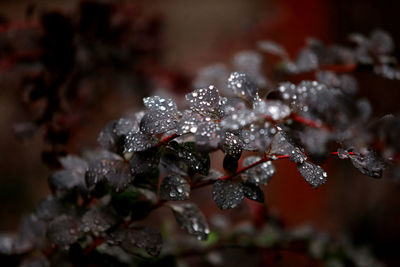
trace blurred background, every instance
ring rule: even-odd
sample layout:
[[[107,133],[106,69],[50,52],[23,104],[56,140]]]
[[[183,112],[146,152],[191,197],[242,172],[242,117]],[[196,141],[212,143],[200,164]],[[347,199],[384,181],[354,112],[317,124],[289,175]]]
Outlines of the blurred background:
[[[47,184],[48,175],[57,167],[56,157],[71,153],[79,153],[97,147],[96,139],[99,132],[108,121],[142,108],[141,98],[155,93],[182,96],[192,89],[192,81],[199,69],[215,62],[229,62],[233,54],[241,50],[254,48],[257,40],[273,40],[285,47],[292,56],[304,45],[307,37],[316,37],[326,43],[348,44],[347,35],[354,32],[368,34],[379,27],[391,34],[395,42],[397,59],[400,51],[400,29],[397,24],[399,3],[387,0],[274,0],[214,0],[191,1],[179,0],[123,1],[33,0],[0,0],[0,173],[0,232],[16,230],[21,216],[32,210],[41,199],[50,193]],[[321,230],[334,234],[345,232],[357,243],[369,246],[380,260],[391,266],[397,266],[400,262],[398,258],[400,230],[400,185],[386,179],[377,180],[361,175],[349,162],[329,159],[324,166],[330,176],[327,184],[317,190],[311,189],[299,176],[295,167],[284,162],[276,162],[277,174],[264,190],[270,212],[278,215],[288,227],[309,223]],[[365,97],[371,102],[375,118],[389,113],[399,114],[400,82],[387,80],[372,74],[356,74],[360,84],[359,97]],[[218,210],[210,200],[201,207],[208,215]],[[209,193],[201,190],[196,197],[209,199]]]

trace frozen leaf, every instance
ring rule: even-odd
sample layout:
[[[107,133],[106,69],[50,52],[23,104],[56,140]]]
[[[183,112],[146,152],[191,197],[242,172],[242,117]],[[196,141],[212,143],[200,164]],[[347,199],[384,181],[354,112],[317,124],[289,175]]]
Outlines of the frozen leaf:
[[[50,222],[47,232],[47,236],[50,242],[55,244],[59,246],[67,246],[72,244],[76,242],[80,238],[81,234],[78,228],[78,224],[76,220],[72,217],[67,215],[61,215]]]
[[[365,175],[375,178],[379,178],[381,177],[383,172],[386,167],[386,164],[381,159],[377,157],[374,151],[370,150],[369,149],[366,153],[362,154],[349,155],[350,159],[352,163],[359,171]]]
[[[261,202],[259,203],[264,203],[264,194],[260,187],[252,183],[243,183],[243,187],[244,195],[245,197],[254,201]]]
[[[219,180],[214,183],[212,191],[213,198],[218,207],[223,210],[234,208],[240,204],[243,201],[244,197],[243,184],[239,182],[226,180]]]
[[[307,157],[300,149],[300,148],[294,145],[289,138],[285,132],[279,131],[273,138],[271,146],[270,154],[273,155],[290,155],[290,160],[297,163],[301,163],[305,161]]]
[[[124,239],[121,244],[122,248],[129,252],[134,252],[134,248],[139,248],[143,249],[151,256],[155,257],[159,255],[161,251],[162,247],[162,237],[159,231],[152,228],[144,227],[142,228],[132,228],[126,231]]]
[[[327,174],[321,167],[310,162],[304,161],[303,163],[299,163],[298,162],[297,167],[300,173],[307,183],[308,183],[313,187],[315,188],[320,186],[326,182],[327,178]]]
[[[131,153],[139,151],[144,151],[154,146],[158,143],[158,139],[152,136],[142,132],[130,132],[125,136],[124,147],[124,153]]]
[[[219,94],[218,90],[215,86],[211,85],[207,88],[203,88],[197,89],[190,93],[185,96],[187,101],[189,102],[190,109],[197,113],[205,115],[214,114],[218,113],[219,103]]]
[[[243,175],[246,178],[247,182],[256,185],[266,184],[271,179],[275,172],[275,168],[272,163],[271,161],[266,161],[245,171]],[[249,166],[250,165],[260,160],[261,160],[261,158],[256,156],[250,156],[245,159],[243,163],[243,167]]]
[[[248,101],[252,102],[259,99],[258,92],[258,88],[256,84],[245,74],[240,72],[232,72],[228,79],[228,88],[229,88],[238,96],[246,98]]]
[[[243,148],[243,142],[240,138],[240,137],[231,132],[225,132],[221,141],[221,149],[225,154],[230,156],[236,159],[239,159],[241,155]]]
[[[187,203],[179,205],[170,205],[171,208],[179,225],[184,229],[190,234],[196,236],[200,240],[206,240],[210,232],[209,227],[204,216],[196,205],[192,203]]]
[[[111,227],[117,223],[117,219],[115,215],[110,211],[104,210],[102,210],[98,208],[94,208],[89,210],[82,216],[81,221],[79,226],[79,230],[86,233],[91,232],[96,235],[107,230]]]
[[[220,130],[221,130],[218,124],[210,120],[206,121],[198,125],[198,128],[196,133],[195,136],[196,147],[198,147],[200,151],[208,152],[216,150],[220,141]]]
[[[272,120],[276,121],[281,120],[287,117],[291,114],[291,111],[289,107],[281,102],[282,101],[273,100],[270,100],[266,101],[258,101],[254,103],[254,107],[253,108],[255,112],[264,117],[272,118]]]
[[[185,178],[179,175],[169,175],[164,178],[161,184],[160,189],[160,198],[164,200],[185,200],[189,198],[190,192],[190,186]]]

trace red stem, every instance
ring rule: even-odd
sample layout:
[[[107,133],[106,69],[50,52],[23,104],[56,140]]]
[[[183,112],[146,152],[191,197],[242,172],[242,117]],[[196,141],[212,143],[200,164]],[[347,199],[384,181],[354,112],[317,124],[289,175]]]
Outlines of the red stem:
[[[167,144],[171,141],[179,136],[179,135],[175,133],[173,134],[172,134],[160,140],[161,141],[157,144],[156,145],[155,147],[163,146]]]
[[[322,123],[311,120],[300,116],[296,114],[292,114],[291,117],[293,120],[307,126],[314,128],[323,129],[328,131],[332,131],[332,129],[328,126]]]

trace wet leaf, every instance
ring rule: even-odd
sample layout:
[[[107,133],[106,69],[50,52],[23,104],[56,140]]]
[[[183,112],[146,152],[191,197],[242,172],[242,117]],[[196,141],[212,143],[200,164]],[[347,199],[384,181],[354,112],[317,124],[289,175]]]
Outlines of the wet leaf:
[[[290,107],[277,100],[269,100],[267,101],[258,101],[254,103],[254,107],[253,108],[257,115],[262,117],[266,117],[270,118],[275,121],[281,120],[288,117],[291,113]]]
[[[279,131],[273,138],[271,146],[270,153],[272,155],[288,155],[290,156],[290,160],[297,163],[301,163],[305,161],[307,157],[302,151],[300,148],[294,145],[286,133],[282,131]]]
[[[214,201],[220,209],[224,210],[234,208],[238,206],[242,202],[244,198],[244,192],[242,183],[235,181],[223,180],[219,180],[214,183],[212,191]]]
[[[243,147],[243,142],[240,138],[240,137],[231,132],[225,132],[222,137],[220,145],[221,149],[225,154],[230,156],[235,159],[239,159],[242,153]]]
[[[75,218],[67,215],[61,215],[50,222],[47,232],[47,236],[50,242],[59,246],[67,246],[72,244],[76,242],[80,238],[81,234],[78,228],[78,224]]]
[[[157,148],[153,148],[146,151],[133,153],[129,163],[132,174],[140,174],[144,173],[149,172],[158,167],[160,160],[160,152]]]
[[[201,116],[191,111],[185,111],[182,117],[179,121],[177,125],[177,134],[181,135],[190,133],[195,134],[198,128],[198,125],[201,121]]]
[[[196,146],[200,151],[205,152],[210,152],[216,150],[217,150],[219,142],[220,142],[220,130],[221,130],[218,124],[211,121],[207,121],[198,125],[198,128],[195,135],[195,140]]]
[[[89,189],[93,190],[96,185],[97,184],[102,181],[106,181],[108,185],[116,191],[119,191],[125,188],[132,182],[133,178],[131,174],[129,165],[120,159],[121,160],[98,159],[91,162],[85,177],[87,185]]]
[[[266,161],[245,171],[242,175],[246,180],[247,182],[255,185],[259,185],[266,184],[271,179],[275,172],[275,168],[272,163],[271,161]],[[260,160],[261,160],[261,158],[256,156],[248,156],[243,162],[243,167],[249,166],[250,165]]]
[[[129,252],[134,252],[135,248],[139,248],[143,249],[151,256],[155,257],[159,255],[161,251],[162,247],[162,237],[159,231],[155,229],[147,227],[141,228],[133,228],[126,230],[124,239],[121,244],[122,248]]]
[[[80,231],[85,233],[90,232],[96,235],[107,230],[111,227],[117,223],[117,217],[113,214],[111,210],[104,210],[97,208],[93,208],[89,210],[82,216],[80,223],[79,228]]]
[[[234,72],[232,73],[231,73],[228,79],[228,88],[230,88],[235,94],[235,95],[243,97],[249,101],[252,102],[258,99],[259,99],[258,92],[258,88],[257,86],[246,74],[238,72]]]
[[[190,93],[185,96],[189,104],[191,110],[200,114],[207,115],[217,114],[219,106],[219,94],[218,90],[215,86],[211,85],[206,88],[197,89]]]
[[[157,96],[149,97],[143,99],[143,101],[148,110],[142,119],[140,123],[140,129],[143,133],[150,134],[150,135],[164,133],[170,130],[175,128],[178,120],[179,113],[177,109],[176,104],[170,99]]]
[[[40,202],[36,208],[36,213],[35,213],[39,219],[44,220],[51,220],[65,212],[65,208],[63,204],[57,199],[52,196],[48,196],[48,197],[44,199]]]
[[[184,229],[190,234],[196,236],[200,240],[206,240],[210,232],[209,227],[204,216],[196,205],[192,203],[184,203],[186,204],[177,205],[175,204],[170,206],[174,214],[176,219],[180,226]]]
[[[243,188],[244,196],[249,199],[262,203],[264,203],[264,194],[260,187],[252,183],[250,183],[246,182],[248,183],[243,183]]]
[[[164,200],[185,200],[189,198],[190,192],[190,186],[185,178],[179,175],[169,175],[164,178],[161,184],[160,189],[160,198]]]
[[[124,145],[124,154],[129,153],[131,153],[139,151],[144,151],[154,146],[158,143],[158,139],[152,136],[142,132],[130,132],[125,136]]]
[[[369,150],[364,154],[349,155],[349,157],[352,163],[359,171],[365,175],[375,178],[380,178],[382,175],[386,167],[386,165],[381,159],[377,157],[374,151],[370,150]]]
[[[327,179],[327,174],[321,167],[310,162],[304,161],[303,163],[299,163],[298,162],[297,167],[300,173],[306,182],[308,183],[314,188],[318,187],[325,183]]]

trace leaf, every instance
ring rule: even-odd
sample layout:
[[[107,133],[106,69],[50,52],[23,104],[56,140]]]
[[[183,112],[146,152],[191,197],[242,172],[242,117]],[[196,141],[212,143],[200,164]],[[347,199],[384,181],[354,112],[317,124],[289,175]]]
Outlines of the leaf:
[[[192,142],[187,142],[180,144],[176,142],[170,142],[167,152],[169,156],[176,159],[176,160],[184,162],[189,168],[191,172],[198,173],[203,175],[207,175],[209,171],[210,167],[210,159],[208,154],[199,151],[196,144]]]
[[[200,151],[205,152],[209,152],[217,150],[219,142],[220,142],[220,130],[221,130],[218,124],[209,120],[198,125],[198,128],[195,135],[195,140],[196,146]]]
[[[116,191],[119,191],[125,188],[132,182],[133,178],[131,174],[129,165],[125,163],[122,159],[118,160],[108,159],[96,159],[89,164],[89,167],[85,177],[87,186],[90,190],[94,190],[95,186],[102,181],[106,181],[108,185]]]
[[[169,175],[164,178],[161,184],[160,189],[160,198],[164,200],[185,200],[189,198],[190,192],[190,186],[185,178],[179,175]]]
[[[279,44],[272,41],[268,41],[268,40],[266,41],[261,41],[257,43],[258,48],[261,50],[266,52],[280,57],[284,59],[288,58],[288,55],[285,49],[280,45]]]
[[[134,210],[134,206],[136,202],[137,202],[139,197],[139,193],[137,189],[131,186],[119,193],[115,193],[111,194],[111,205],[116,211],[120,216],[128,216],[130,212]]]
[[[152,171],[153,169],[158,168],[158,167],[160,160],[160,150],[156,148],[153,148],[146,151],[133,153],[129,163],[132,174],[141,174]]]
[[[308,183],[314,188],[318,187],[325,183],[327,179],[327,174],[321,167],[310,162],[304,161],[303,163],[299,163],[298,162],[297,167],[300,173],[306,182]]]
[[[20,263],[19,267],[50,267],[50,263],[44,256],[40,256],[36,255],[34,256],[30,256],[26,258]]]
[[[252,102],[259,99],[258,92],[258,88],[256,84],[251,80],[249,76],[244,73],[240,72],[234,72],[232,73],[231,73],[228,79],[228,88],[229,88],[238,96],[243,97],[249,101]]]
[[[386,167],[386,164],[379,158],[378,158],[373,150],[368,150],[365,154],[361,154],[349,155],[349,157],[352,163],[362,174],[375,178],[380,178],[382,175]]]
[[[184,229],[190,234],[196,236],[200,240],[206,240],[210,232],[209,227],[204,216],[196,205],[192,203],[184,203],[186,204],[177,205],[175,204],[170,206],[179,225]]]
[[[301,151],[299,147],[295,146],[291,141],[286,133],[282,131],[278,131],[280,132],[276,133],[272,140],[272,142],[270,152],[271,155],[290,155],[290,160],[296,163],[300,163],[304,162],[307,158],[307,156]]]
[[[89,210],[82,216],[81,221],[79,226],[79,230],[85,233],[90,232],[91,232],[96,235],[107,230],[111,227],[117,223],[117,217],[109,210],[104,210],[97,208],[93,208]]]
[[[201,116],[189,110],[186,110],[183,115],[181,119],[178,123],[177,126],[177,134],[182,135],[190,133],[195,134],[198,128],[198,124],[201,122]]]
[[[298,55],[295,63],[297,68],[297,72],[306,72],[311,71],[318,68],[319,65],[319,61],[317,56],[312,50],[308,48],[304,48]]]
[[[19,239],[24,242],[28,241],[30,243],[37,249],[41,249],[45,248],[47,244],[46,239],[46,230],[47,226],[45,222],[39,219],[36,215],[32,214],[25,216],[21,221],[19,227]]]
[[[65,212],[65,208],[63,204],[57,199],[52,196],[48,196],[48,197],[44,199],[40,202],[36,208],[36,212],[35,213],[39,219],[44,220],[51,220]]]
[[[269,100],[267,101],[258,101],[254,103],[253,108],[253,109],[259,116],[266,117],[270,118],[275,121],[281,120],[288,117],[291,113],[290,107],[277,100]]]
[[[125,237],[120,246],[125,250],[129,252],[134,252],[135,248],[139,248],[143,249],[151,256],[155,257],[159,255],[161,251],[162,247],[162,237],[159,231],[155,229],[147,227],[140,228],[131,228],[125,231]]]
[[[215,115],[218,113],[219,105],[219,99],[220,101],[218,89],[215,86],[211,85],[206,88],[197,89],[190,93],[185,96],[186,99],[189,103],[190,109],[200,114],[205,115]]]
[[[220,124],[222,128],[231,130],[236,131],[244,127],[251,125],[251,124],[264,119],[256,114],[253,110],[246,109],[242,109],[242,110],[235,111],[228,113],[231,115],[226,116],[221,122]]]
[[[266,161],[245,171],[242,176],[244,176],[245,177],[247,182],[256,185],[266,184],[271,179],[275,172],[275,168],[271,161]],[[246,167],[260,160],[261,160],[261,158],[257,156],[248,156],[243,162],[243,167]]]
[[[81,233],[78,229],[78,224],[76,220],[72,217],[67,215],[61,215],[50,222],[47,231],[47,237],[51,243],[55,244],[59,246],[67,246],[72,244],[76,242],[80,237]]]
[[[229,156],[231,155],[226,155],[224,158],[223,162],[223,166],[224,170],[231,174],[235,173],[238,167],[238,159],[235,157]]]
[[[239,159],[242,153],[243,147],[243,142],[240,138],[240,137],[231,132],[225,132],[221,141],[220,145],[221,149],[225,154],[230,156],[235,159]]]
[[[175,128],[177,123],[179,113],[176,104],[170,99],[157,96],[149,97],[143,99],[144,105],[149,109],[146,113],[142,119],[140,123],[140,130],[144,133],[152,135],[157,134],[164,133],[170,130]]]
[[[248,183],[243,183],[243,188],[244,196],[249,199],[262,203],[264,203],[264,194],[260,187],[252,183],[250,183],[246,182]]]
[[[130,132],[125,136],[124,145],[124,154],[129,153],[140,151],[144,151],[154,146],[158,143],[158,139],[157,139],[150,135],[142,132]]]
[[[220,209],[224,210],[234,208],[240,204],[244,200],[244,195],[243,184],[239,182],[235,181],[223,180],[219,180],[214,183],[212,191],[214,201]]]

